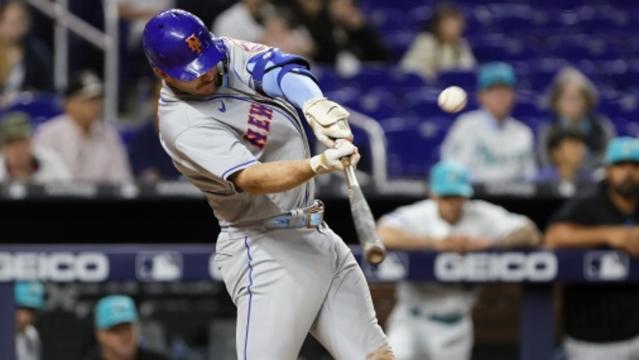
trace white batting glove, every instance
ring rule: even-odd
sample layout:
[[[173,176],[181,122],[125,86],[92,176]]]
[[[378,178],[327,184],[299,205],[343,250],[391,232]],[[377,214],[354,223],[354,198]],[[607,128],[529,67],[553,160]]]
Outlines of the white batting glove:
[[[310,164],[313,171],[317,174],[323,174],[336,171],[344,171],[344,164],[342,163],[342,159],[346,159],[355,167],[361,158],[358,152],[358,148],[348,141],[344,140],[337,140],[334,148],[330,148],[326,150],[321,154],[315,156],[310,159]]]
[[[348,123],[349,112],[340,105],[325,98],[314,98],[304,102],[302,110],[316,137],[320,141],[328,147],[334,147],[336,140],[341,139],[352,140],[353,136]]]

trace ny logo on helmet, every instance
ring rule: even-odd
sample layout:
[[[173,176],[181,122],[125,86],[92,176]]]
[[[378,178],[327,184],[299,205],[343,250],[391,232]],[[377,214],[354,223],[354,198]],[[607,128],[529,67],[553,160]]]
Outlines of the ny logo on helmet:
[[[198,39],[194,33],[193,33],[185,40],[188,46],[191,50],[197,54],[200,54],[202,51],[202,45],[199,38]]]

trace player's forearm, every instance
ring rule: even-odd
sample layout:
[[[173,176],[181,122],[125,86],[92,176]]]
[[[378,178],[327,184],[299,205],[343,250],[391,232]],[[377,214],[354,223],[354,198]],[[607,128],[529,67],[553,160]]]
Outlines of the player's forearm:
[[[231,176],[231,180],[234,184],[236,188],[242,191],[257,195],[281,192],[289,190],[298,186],[308,181],[316,175],[311,167],[309,158],[304,160],[295,160],[260,163],[249,167]]]
[[[541,234],[535,225],[531,221],[530,223],[500,239],[495,242],[495,246],[504,248],[513,247],[536,246],[541,243]]]
[[[614,231],[619,231],[620,226],[584,226],[564,223],[560,223],[549,226],[544,239],[544,243],[549,246],[554,247],[594,247],[608,245],[609,232]]]
[[[432,244],[434,242],[422,236],[418,236],[391,226],[380,225],[378,228],[378,233],[382,241],[387,247],[400,250],[421,250],[433,248]]]

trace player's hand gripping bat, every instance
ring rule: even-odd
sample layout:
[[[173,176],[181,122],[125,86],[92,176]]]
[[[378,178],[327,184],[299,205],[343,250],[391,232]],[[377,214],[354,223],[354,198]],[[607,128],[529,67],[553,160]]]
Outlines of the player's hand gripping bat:
[[[375,221],[369,206],[363,194],[356,176],[354,168],[348,159],[342,159],[348,187],[348,193],[351,211],[356,231],[365,259],[371,264],[376,265],[382,262],[385,258],[386,250],[377,233]]]

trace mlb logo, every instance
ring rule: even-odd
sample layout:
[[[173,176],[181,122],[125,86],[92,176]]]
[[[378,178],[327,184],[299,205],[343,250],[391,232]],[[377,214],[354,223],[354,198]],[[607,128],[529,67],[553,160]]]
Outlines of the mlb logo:
[[[170,252],[144,252],[137,255],[136,260],[136,271],[138,279],[144,281],[173,281],[181,279],[183,271],[182,262],[182,258],[180,254],[176,252]]]
[[[585,276],[587,280],[604,281],[610,281],[623,280],[627,278],[629,270],[629,260],[627,254],[614,251],[592,251],[587,253],[584,258]]]

